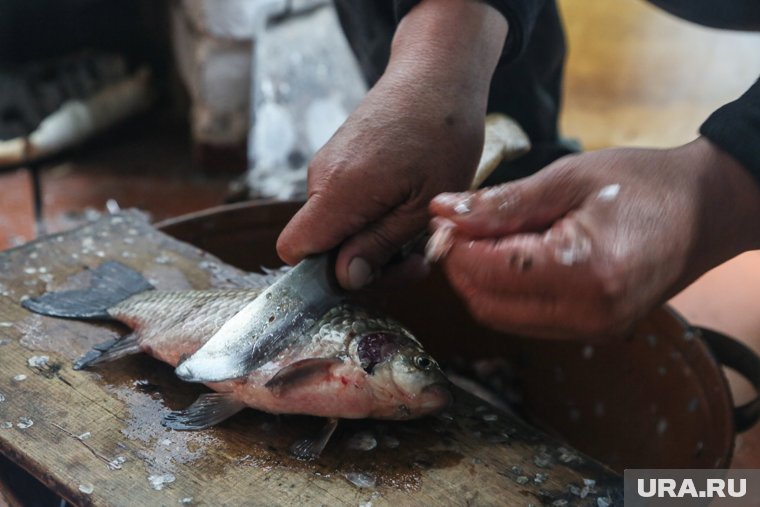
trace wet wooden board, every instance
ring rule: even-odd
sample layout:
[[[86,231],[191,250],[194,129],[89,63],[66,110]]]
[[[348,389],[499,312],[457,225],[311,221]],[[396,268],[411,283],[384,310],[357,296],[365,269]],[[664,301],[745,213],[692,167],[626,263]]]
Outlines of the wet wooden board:
[[[155,231],[139,213],[130,212],[109,217],[76,231],[52,237],[0,254],[0,451],[76,505],[120,506],[135,505],[368,505],[564,505],[596,505],[599,496],[622,506],[620,476],[544,434],[464,393],[458,393],[455,407],[438,417],[406,422],[355,421],[343,423],[321,458],[313,463],[294,460],[286,451],[294,440],[317,431],[323,422],[311,417],[279,417],[248,410],[215,428],[198,432],[177,432],[161,427],[161,415],[189,404],[205,387],[179,382],[169,367],[143,355],[127,358],[90,372],[72,371],[70,362],[94,345],[124,333],[125,328],[44,317],[29,313],[18,304],[23,297],[87,284],[87,270],[108,259],[118,260],[142,272],[158,288],[195,288],[245,286],[252,277],[191,246]],[[378,443],[371,451],[354,450],[349,442],[359,434]],[[45,365],[33,366],[40,355],[49,357]]]

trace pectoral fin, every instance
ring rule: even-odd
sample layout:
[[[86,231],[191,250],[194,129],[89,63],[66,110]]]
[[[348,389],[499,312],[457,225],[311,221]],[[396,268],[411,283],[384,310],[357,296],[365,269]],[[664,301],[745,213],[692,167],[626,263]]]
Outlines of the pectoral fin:
[[[172,412],[163,419],[162,424],[170,429],[179,430],[200,430],[218,424],[245,408],[244,404],[237,400],[228,393],[209,393],[201,395],[191,406],[183,410]]]
[[[301,439],[293,443],[290,448],[290,452],[295,458],[306,460],[310,460],[318,458],[328,443],[338,424],[339,419],[331,418],[315,437]]]
[[[136,332],[120,338],[96,345],[83,356],[78,359],[74,362],[73,369],[77,370],[81,370],[101,363],[113,361],[131,354],[136,354],[140,352],[139,337]]]
[[[301,387],[326,375],[332,366],[343,363],[340,359],[334,358],[311,358],[295,362],[279,370],[265,385],[277,397],[281,396],[290,390]]]

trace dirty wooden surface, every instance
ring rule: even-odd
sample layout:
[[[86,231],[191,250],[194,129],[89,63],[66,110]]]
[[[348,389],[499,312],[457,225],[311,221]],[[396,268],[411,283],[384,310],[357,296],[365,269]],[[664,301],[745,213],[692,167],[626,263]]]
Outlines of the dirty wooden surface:
[[[199,250],[155,231],[136,213],[110,217],[73,232],[40,241],[0,254],[0,451],[70,501],[78,505],[286,505],[357,505],[370,501],[375,505],[549,505],[564,498],[571,505],[597,505],[597,497],[611,497],[614,505],[622,505],[620,478],[600,465],[527,426],[511,416],[494,410],[465,394],[458,395],[455,407],[444,416],[403,423],[357,421],[343,424],[321,458],[313,463],[290,459],[286,449],[296,439],[317,430],[322,421],[305,417],[279,417],[247,410],[216,428],[199,432],[175,432],[160,426],[161,415],[189,404],[205,388],[177,381],[169,367],[144,355],[127,358],[91,372],[72,371],[70,362],[92,346],[124,332],[124,328],[49,318],[31,314],[18,305],[21,298],[51,290],[79,287],[87,283],[86,267],[94,267],[107,259],[118,260],[143,272],[159,288],[197,288],[245,285],[247,276]],[[379,443],[373,451],[350,450],[348,440],[359,432],[370,432]],[[29,365],[33,356],[48,356],[47,364],[37,367]],[[596,481],[592,488],[584,490],[584,478]]]

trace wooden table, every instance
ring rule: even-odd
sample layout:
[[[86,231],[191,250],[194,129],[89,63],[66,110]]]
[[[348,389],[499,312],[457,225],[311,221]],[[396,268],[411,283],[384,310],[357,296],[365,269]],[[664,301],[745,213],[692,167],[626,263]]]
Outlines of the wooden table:
[[[312,463],[291,459],[286,449],[295,439],[317,431],[322,421],[306,417],[279,417],[248,410],[213,429],[197,432],[176,432],[160,426],[162,415],[189,404],[205,387],[180,382],[168,366],[143,355],[127,358],[92,371],[72,371],[71,362],[94,345],[126,332],[121,327],[49,318],[29,313],[18,304],[22,298],[53,290],[86,286],[87,270],[111,258],[141,271],[159,289],[245,286],[246,274],[189,245],[154,230],[138,212],[110,216],[76,231],[49,237],[0,255],[0,451],[75,505],[201,505],[595,505],[600,497],[622,506],[622,479],[601,465],[532,428],[513,415],[498,411],[466,393],[458,393],[456,405],[442,416],[407,422],[352,421],[343,423],[321,459]],[[378,442],[371,451],[354,450],[350,443],[353,437],[367,433]]]

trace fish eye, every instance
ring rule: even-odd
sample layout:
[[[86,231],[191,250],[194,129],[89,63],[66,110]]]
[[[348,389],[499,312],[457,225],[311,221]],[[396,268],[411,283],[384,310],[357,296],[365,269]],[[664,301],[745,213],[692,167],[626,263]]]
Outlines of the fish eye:
[[[433,368],[436,364],[434,360],[428,356],[424,355],[414,357],[414,363],[416,367],[422,370],[428,370]]]

